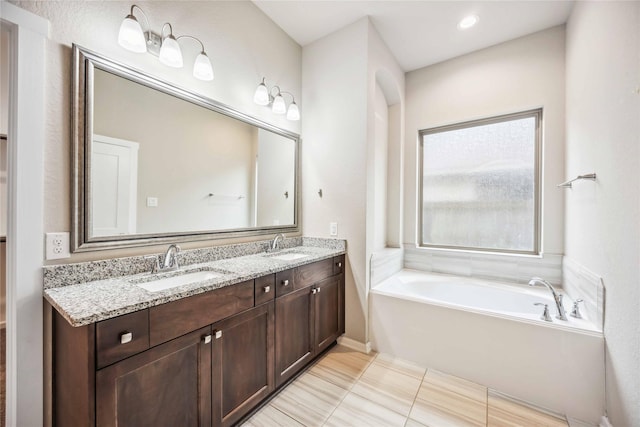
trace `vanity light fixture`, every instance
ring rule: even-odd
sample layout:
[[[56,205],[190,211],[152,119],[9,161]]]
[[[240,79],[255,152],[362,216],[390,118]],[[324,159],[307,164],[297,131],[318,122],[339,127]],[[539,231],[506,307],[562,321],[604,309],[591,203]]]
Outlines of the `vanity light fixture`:
[[[463,30],[469,29],[477,24],[480,18],[476,15],[469,15],[465,17],[458,23],[458,29]]]
[[[176,68],[183,68],[183,57],[181,48],[178,42],[181,38],[189,38],[197,41],[201,47],[201,51],[196,58],[193,67],[193,76],[199,80],[208,81],[213,80],[214,76],[211,62],[206,54],[203,43],[197,38],[189,35],[174,36],[172,25],[168,22],[163,25],[160,34],[156,33],[150,30],[144,31],[134,14],[134,9],[136,9],[144,16],[147,26],[145,27],[150,28],[149,22],[147,17],[143,10],[137,5],[132,5],[130,14],[126,16],[121,25],[118,36],[118,43],[124,48],[130,51],[138,53],[143,53],[147,52],[156,55],[162,64]],[[169,27],[169,33],[165,36],[165,28]]]
[[[271,104],[272,112],[275,114],[286,114],[287,120],[296,121],[300,120],[300,111],[295,101],[295,97],[290,92],[282,91],[279,86],[275,85],[268,89],[263,76],[262,82],[258,86],[254,94],[254,102],[259,105],[266,106]],[[284,97],[285,94],[291,96],[292,100],[291,104],[287,107]],[[274,95],[274,89],[276,90]]]

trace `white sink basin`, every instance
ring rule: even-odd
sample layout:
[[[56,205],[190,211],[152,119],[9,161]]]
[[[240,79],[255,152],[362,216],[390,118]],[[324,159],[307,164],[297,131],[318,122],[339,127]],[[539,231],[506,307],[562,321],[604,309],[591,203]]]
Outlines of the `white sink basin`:
[[[157,292],[188,284],[214,279],[223,275],[220,273],[209,271],[196,271],[196,272],[181,274],[165,278],[149,281],[142,283],[137,283],[138,286],[150,292]]]
[[[269,257],[271,258],[286,261],[290,261],[299,259],[304,258],[309,256],[308,254],[298,253],[283,253],[285,254],[276,255]]]

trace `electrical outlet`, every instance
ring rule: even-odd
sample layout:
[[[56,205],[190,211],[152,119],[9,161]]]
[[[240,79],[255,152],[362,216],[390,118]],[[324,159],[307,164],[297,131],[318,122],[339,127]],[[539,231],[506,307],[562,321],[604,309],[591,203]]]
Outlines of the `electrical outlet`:
[[[338,223],[336,222],[330,222],[330,228],[329,232],[331,236],[337,236],[338,234]]]
[[[59,232],[57,233],[46,233],[46,259],[49,260],[66,258],[70,258],[69,241],[69,232]]]
[[[156,197],[147,197],[147,207],[157,207],[158,205],[158,198]]]

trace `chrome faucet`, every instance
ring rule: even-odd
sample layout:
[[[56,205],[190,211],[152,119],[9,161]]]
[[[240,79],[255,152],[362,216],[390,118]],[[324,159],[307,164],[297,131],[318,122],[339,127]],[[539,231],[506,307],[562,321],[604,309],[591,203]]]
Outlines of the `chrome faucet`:
[[[165,254],[163,263],[160,269],[162,271],[169,271],[178,270],[179,266],[177,258],[177,254],[181,251],[180,247],[174,244],[170,245]]]
[[[283,233],[278,233],[271,242],[270,244],[269,251],[273,251],[278,249],[278,243],[280,239],[283,241],[285,240],[285,237]]]
[[[529,286],[542,285],[546,286],[552,294],[556,305],[557,311],[556,318],[567,321],[567,319],[562,300],[563,300],[563,295],[556,292],[555,288],[551,284],[539,277],[535,277],[530,280],[528,284]]]

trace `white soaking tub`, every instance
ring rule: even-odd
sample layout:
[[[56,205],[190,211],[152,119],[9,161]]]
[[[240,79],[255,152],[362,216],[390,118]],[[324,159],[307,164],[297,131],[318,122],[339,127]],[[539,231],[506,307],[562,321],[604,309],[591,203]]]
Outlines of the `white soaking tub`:
[[[547,409],[596,424],[604,412],[604,339],[602,334],[588,319],[576,319],[568,315],[571,308],[571,300],[564,298],[568,321],[555,319],[556,309],[550,292],[545,288],[516,285],[492,281],[407,270],[403,270],[372,289],[370,300],[370,332],[372,348],[379,352],[392,354],[425,366],[468,379]],[[542,307],[533,305],[537,302],[547,303],[554,322],[546,322],[540,319]]]

